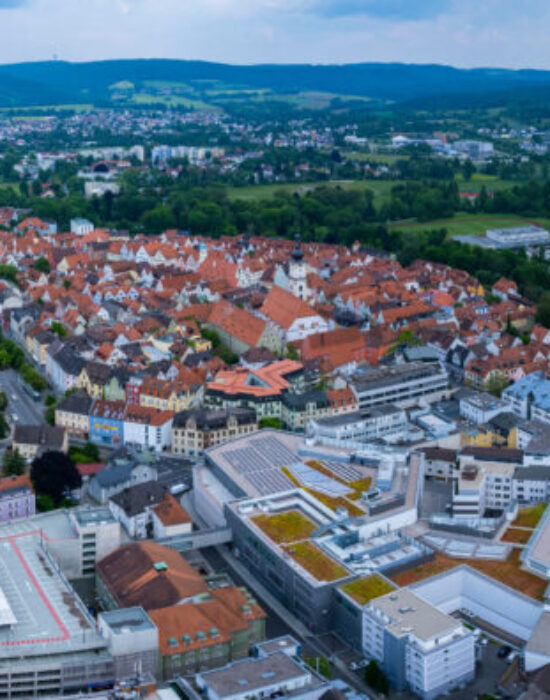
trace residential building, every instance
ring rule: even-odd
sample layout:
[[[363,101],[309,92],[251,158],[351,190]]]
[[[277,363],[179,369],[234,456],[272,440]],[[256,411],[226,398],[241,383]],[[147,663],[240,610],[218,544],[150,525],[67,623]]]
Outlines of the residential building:
[[[16,450],[29,462],[48,451],[55,451],[68,452],[68,436],[65,430],[60,427],[53,427],[44,424],[40,425],[25,425],[17,423],[15,427],[12,442],[12,449]]]
[[[63,429],[70,435],[82,438],[88,438],[90,427],[90,413],[93,401],[88,394],[82,391],[78,391],[69,395],[58,404],[55,409],[55,421],[56,425]]]
[[[155,452],[161,452],[170,447],[172,439],[172,426],[174,415],[173,411],[161,410],[128,404],[124,415],[123,426],[124,444],[140,450],[151,450]]]
[[[153,529],[153,535],[155,539],[161,539],[190,534],[193,530],[193,522],[190,516],[183,508],[177,499],[170,492],[166,491],[162,500],[152,508],[151,513]]]
[[[120,402],[112,402],[102,399],[98,399],[93,402],[90,412],[89,423],[90,423],[89,434],[89,438],[91,442],[112,447],[116,447],[124,444],[124,421],[126,408],[124,403]]]
[[[431,700],[472,680],[475,673],[475,661],[474,638],[472,631],[467,629],[460,620],[442,612],[408,589],[400,589],[371,601],[363,610],[363,652],[366,657],[377,661],[386,674],[392,686],[399,690],[407,689],[425,700]]]
[[[164,487],[155,480],[151,480],[137,484],[124,489],[113,495],[109,500],[109,506],[114,518],[122,525],[131,538],[140,539],[150,538],[153,534],[153,508],[163,502],[166,493]]]
[[[246,434],[252,433],[258,429],[258,422],[255,410],[246,408],[212,409],[205,408],[203,409],[192,409],[176,414],[173,421],[172,438],[172,449],[174,453],[192,456],[198,455],[210,447]]]
[[[25,475],[4,477],[0,479],[0,523],[4,523],[23,518],[28,518],[35,515],[35,496],[33,487],[29,475]]]
[[[75,234],[79,236],[84,236],[90,233],[94,230],[94,224],[88,220],[83,218],[73,218],[70,222],[70,231]]]

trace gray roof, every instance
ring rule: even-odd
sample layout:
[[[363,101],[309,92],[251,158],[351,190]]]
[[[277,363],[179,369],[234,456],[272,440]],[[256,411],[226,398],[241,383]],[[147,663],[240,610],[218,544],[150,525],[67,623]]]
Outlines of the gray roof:
[[[107,488],[120,485],[126,483],[130,480],[132,471],[136,465],[131,462],[126,462],[114,465],[104,469],[95,474],[92,480],[96,481],[101,488]]]
[[[12,441],[19,444],[40,446],[47,449],[60,450],[64,444],[65,432],[63,428],[48,426],[50,425],[30,425],[16,424]]]
[[[65,345],[54,355],[54,360],[61,368],[66,373],[75,376],[79,375],[85,363],[83,359],[76,354],[69,346]]]
[[[540,481],[550,480],[550,466],[529,466],[525,467],[519,467],[515,469],[513,477],[515,480]]]
[[[64,399],[60,403],[57,407],[58,410],[65,411],[71,413],[83,415],[89,415],[91,407],[93,401],[85,391],[79,391],[69,395]]]
[[[235,417],[239,425],[255,423],[257,419],[255,410],[246,408],[212,409],[200,408],[202,409],[191,409],[177,413],[173,420],[173,427],[178,428],[184,428],[190,419],[194,419],[199,429],[204,431],[222,428],[226,426],[230,417]]]
[[[165,488],[156,481],[151,480],[127,488],[110,498],[111,502],[120,507],[128,517],[132,517],[141,513],[147,508],[156,505],[162,501],[166,492]]]

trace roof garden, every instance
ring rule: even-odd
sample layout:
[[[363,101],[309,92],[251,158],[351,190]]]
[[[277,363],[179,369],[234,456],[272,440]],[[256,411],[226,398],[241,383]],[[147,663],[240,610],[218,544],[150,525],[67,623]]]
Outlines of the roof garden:
[[[350,597],[362,607],[372,600],[389,593],[396,589],[396,586],[387,581],[377,574],[373,574],[342,585],[340,590]]]
[[[297,510],[294,509],[275,514],[263,514],[253,517],[252,520],[271,540],[278,544],[290,543],[310,538],[317,528],[314,522]]]
[[[307,540],[302,542],[298,542],[284,547],[285,551],[301,566],[316,579],[319,581],[331,582],[346,577],[350,575],[347,570],[333,559],[325,554],[322,550],[310,541]]]

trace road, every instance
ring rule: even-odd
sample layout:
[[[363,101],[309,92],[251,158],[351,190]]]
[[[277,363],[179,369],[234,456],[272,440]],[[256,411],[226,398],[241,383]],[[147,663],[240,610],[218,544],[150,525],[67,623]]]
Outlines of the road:
[[[42,401],[36,401],[29,396],[24,389],[23,380],[12,368],[4,371],[0,372],[0,391],[4,391],[7,395],[8,399],[8,408],[6,412],[6,416],[9,422],[30,425],[41,425],[44,421],[44,407]],[[13,421],[12,415],[17,415],[17,421]]]
[[[241,563],[237,561],[226,546],[202,549],[201,553],[214,571],[228,573],[234,582],[238,585],[242,585],[253,591],[256,597],[268,615],[266,622],[266,638],[275,638],[286,634],[290,634],[301,641],[305,653],[309,656],[328,656],[327,651],[321,644],[319,639],[313,635],[278,601],[270,594],[264,586],[247,572]],[[347,684],[362,694],[368,699],[375,696],[356,673],[350,671],[336,654],[329,659],[335,676],[340,678]]]

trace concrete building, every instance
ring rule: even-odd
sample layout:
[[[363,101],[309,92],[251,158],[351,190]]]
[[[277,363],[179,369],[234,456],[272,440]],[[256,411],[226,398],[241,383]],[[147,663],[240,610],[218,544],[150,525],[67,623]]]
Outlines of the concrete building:
[[[112,659],[106,642],[96,630],[95,621],[60,571],[56,560],[46,547],[45,536],[37,530],[24,531],[18,526],[17,536],[5,539],[0,555],[2,622],[0,626],[0,643],[2,650],[0,661],[0,689],[4,698],[20,697],[55,696],[66,694],[92,691],[112,682],[114,672]],[[6,536],[8,529],[15,525],[2,527],[2,537]]]
[[[328,683],[320,679],[300,660],[301,654],[300,644],[290,636],[286,636],[259,644],[254,647],[252,658],[237,661],[222,668],[197,674],[195,678],[195,684],[207,700],[247,700],[252,693],[255,697],[287,697],[317,700],[329,687]]]
[[[341,443],[344,447],[349,442],[367,442],[388,439],[395,437],[403,438],[409,428],[405,411],[392,405],[382,405],[368,409],[351,413],[310,420],[308,424],[308,435],[312,436],[316,441],[323,442],[328,439],[332,444]]]
[[[534,535],[530,539],[528,545],[523,549],[520,556],[524,566],[540,576],[550,580],[550,508],[547,508],[535,531]]]
[[[478,426],[485,424],[500,413],[508,410],[508,404],[504,401],[497,398],[488,393],[471,391],[465,396],[460,398],[459,403],[460,416]]]
[[[363,653],[369,658],[374,659],[381,665],[392,685],[401,690],[407,688],[424,699],[431,700],[473,679],[475,671],[474,637],[471,631],[467,630],[461,622],[426,602],[412,591],[401,589],[375,599],[363,609]]]
[[[108,649],[113,659],[114,679],[121,679],[133,676],[138,672],[143,675],[148,673],[158,678],[159,668],[159,645],[158,630],[147,613],[140,606],[103,612],[98,615],[98,629],[103,638],[107,639]]]
[[[352,377],[351,386],[356,396],[361,410],[390,403],[402,408],[440,400],[447,393],[449,380],[447,373],[436,363],[410,363],[357,373]]]

